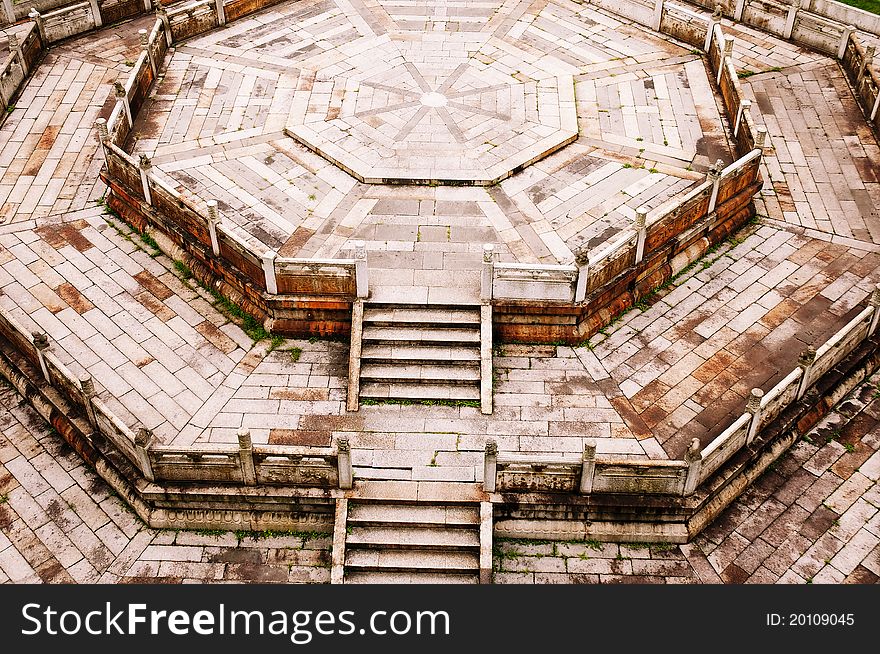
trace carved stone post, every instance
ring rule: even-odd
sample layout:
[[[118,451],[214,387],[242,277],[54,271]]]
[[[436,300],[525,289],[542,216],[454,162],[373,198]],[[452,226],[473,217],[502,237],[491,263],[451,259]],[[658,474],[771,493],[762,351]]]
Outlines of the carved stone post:
[[[740,103],[738,109],[734,129],[734,137],[736,137],[743,122],[745,122],[745,114],[750,111],[752,101],[748,99],[743,99]]]
[[[789,6],[783,36],[785,39],[790,40],[796,23],[797,17],[801,4],[801,0],[792,0],[792,4]]]
[[[4,12],[6,16],[6,20],[9,24],[13,24],[16,22],[13,4],[12,0],[3,0],[2,5],[3,3]]]
[[[685,455],[685,460],[688,466],[682,495],[687,496],[692,495],[695,490],[699,481],[702,464],[702,457],[699,439],[693,438]]]
[[[708,22],[708,26],[706,36],[704,42],[704,50],[707,54],[711,48],[715,27],[720,22],[722,17],[721,6],[717,5],[714,12],[711,16]]]
[[[848,25],[844,27],[839,44],[837,56],[841,60],[844,58],[851,36],[856,29],[856,27],[852,25]]]
[[[484,475],[483,488],[486,493],[494,493],[496,489],[497,461],[497,456],[498,450],[496,441],[492,439],[488,439],[485,446],[484,467]]]
[[[816,350],[812,345],[803,351],[798,360],[798,365],[802,370],[802,375],[799,384],[797,394],[797,400],[802,399],[806,391],[812,382],[811,378],[812,366],[816,358]]]
[[[639,264],[643,261],[647,230],[646,228],[647,214],[647,207],[641,207],[636,209],[635,218],[635,228],[637,233],[637,237],[635,259],[635,264]]]
[[[587,439],[585,443],[582,461],[582,465],[579,492],[582,494],[590,494],[592,491],[595,469],[596,443],[594,439]]]
[[[215,0],[215,9],[217,17],[218,26],[222,26],[226,24],[226,20],[224,4],[223,0]]]
[[[719,158],[709,169],[707,173],[707,181],[712,181],[712,188],[707,212],[710,216],[715,211],[720,183],[721,172],[724,167],[724,162]]]
[[[577,269],[577,276],[574,297],[574,302],[579,303],[585,300],[588,288],[589,272],[590,266],[589,253],[587,247],[583,247],[574,252]]]
[[[725,36],[721,57],[719,61],[719,66],[716,79],[716,84],[720,85],[722,76],[726,66],[727,59],[732,56],[734,43],[734,37],[730,36]]]
[[[145,54],[146,52],[147,61],[150,67],[152,74],[154,80],[157,74],[157,68],[149,50],[148,33],[146,29],[140,29],[138,32],[140,41],[141,49]]]
[[[757,433],[759,424],[761,419],[762,409],[762,399],[765,393],[759,388],[753,388],[747,403],[746,411],[751,414],[751,419],[748,426],[746,445],[751,444]]]
[[[737,22],[741,22],[743,16],[746,3],[746,0],[737,0],[734,12],[733,19]]]
[[[481,289],[480,298],[484,301],[491,301],[493,297],[494,271],[494,260],[495,258],[494,245],[487,243],[483,245],[483,259],[481,271]]]
[[[44,21],[40,13],[33,7],[28,14],[28,16],[36,25],[40,39],[44,48],[48,48],[49,44],[46,34],[45,29]]]
[[[10,52],[17,55],[16,61],[19,62],[25,77],[29,74],[29,70],[22,51],[20,43],[16,34],[13,33],[8,35],[8,45]]]
[[[248,486],[252,486],[256,485],[256,473],[253,455],[253,448],[250,430],[246,428],[240,428],[237,433],[240,457],[240,463],[243,483]]]
[[[763,151],[765,149],[766,145],[767,127],[763,126],[757,126],[756,129],[755,140],[754,147]]]
[[[80,386],[83,396],[87,417],[93,429],[97,429],[97,423],[93,405],[92,404],[92,399],[96,394],[93,379],[88,373],[84,373],[79,379]]]
[[[343,490],[350,490],[353,486],[353,475],[350,446],[348,438],[343,438],[337,439],[337,459],[339,487]]]
[[[166,9],[159,2],[156,7],[156,14],[162,23],[167,47],[172,47],[173,43],[173,37],[169,20]]]
[[[655,0],[655,4],[652,19],[652,29],[659,31],[661,26],[664,6],[664,0]]]
[[[117,103],[122,103],[128,127],[131,128],[133,124],[133,119],[130,105],[125,88],[122,83],[116,81],[114,84],[115,97],[117,98]]]
[[[220,250],[217,232],[217,226],[219,222],[218,205],[217,201],[213,199],[206,201],[208,213],[208,227],[213,255],[216,257],[220,257]]]
[[[95,120],[95,125],[98,136],[98,140],[105,163],[105,165],[109,165],[109,160],[107,152],[106,145],[109,140],[109,134],[106,119],[102,118],[99,118]]]
[[[878,323],[880,323],[880,284],[876,284],[872,292],[869,301],[874,310],[871,320],[868,333],[868,338],[872,337],[876,331]]]
[[[274,295],[278,293],[277,281],[275,269],[275,260],[278,253],[272,249],[263,254],[261,258],[262,262],[262,266],[264,274],[267,293]]]
[[[145,478],[150,481],[155,481],[155,479],[149,454],[149,447],[152,441],[153,433],[149,430],[144,428],[140,428],[135,437],[135,449],[137,457],[137,462]]]
[[[51,384],[51,380],[45,360],[44,353],[49,347],[49,340],[47,334],[37,331],[32,333],[33,343],[36,349],[38,359],[42,373],[47,383]]]
[[[99,0],[89,0],[91,14],[93,18],[94,26],[97,28],[102,26],[103,22],[98,1]]]
[[[353,243],[354,249],[356,293],[357,297],[363,299],[369,297],[369,281],[368,256],[365,241],[356,241]]]
[[[152,206],[152,201],[149,180],[149,173],[152,167],[150,159],[144,154],[139,155],[139,169],[145,201],[148,205]]]

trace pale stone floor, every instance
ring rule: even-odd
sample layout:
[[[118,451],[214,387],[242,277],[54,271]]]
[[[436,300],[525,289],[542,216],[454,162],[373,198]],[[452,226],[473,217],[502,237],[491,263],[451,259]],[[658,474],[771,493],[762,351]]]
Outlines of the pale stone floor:
[[[490,418],[469,407],[364,406],[357,414],[344,413],[345,344],[289,340],[269,354],[266,342],[255,344],[159,255],[118,223],[113,227],[97,202],[106,190],[96,177],[101,165],[91,125],[113,105],[111,81],[126,74],[137,52],[136,30],[153,22],[149,16],[53,48],[0,130],[0,304],[26,326],[47,331],[57,354],[77,372],[89,370],[103,398],[131,424],[148,426],[167,442],[228,441],[237,426],[250,425],[258,442],[325,444],[342,435],[351,437],[357,476],[367,477],[480,481],[481,453],[488,434],[498,440],[501,451],[579,452],[586,437],[598,438],[600,452],[653,457],[679,456],[690,437],[706,442],[740,412],[751,387],[768,388],[790,370],[806,342],[820,343],[851,317],[880,278],[877,232],[879,150],[833,61],[756,32],[724,25],[736,38],[737,69],[770,70],[741,80],[768,128],[774,149],[765,156],[765,188],[758,202],[761,222],[676,281],[650,308],[631,312],[584,348],[506,345],[496,361],[496,411]],[[358,220],[374,213],[382,219],[364,222],[378,255],[417,274],[451,283],[468,248],[494,238],[516,261],[560,260],[545,238],[525,236],[537,224],[522,207],[532,186],[549,196],[576,185],[579,172],[562,166],[564,157],[586,154],[579,142],[499,185],[506,195],[463,197],[481,189],[424,188],[415,199],[409,187],[363,187],[363,194],[332,220],[327,213],[291,252],[303,256],[333,255],[354,234],[336,231],[359,201]],[[26,500],[16,508],[14,488],[26,488],[40,467],[57,470],[25,434],[19,408],[0,412],[4,438],[0,481],[9,487],[3,511],[11,512],[0,567],[14,580],[33,574],[13,552],[41,552],[17,512],[38,511]],[[320,180],[327,206],[345,206],[331,190],[345,174],[318,159],[288,139],[285,146],[308,165],[281,167],[308,179],[298,192],[295,180],[280,180],[259,157],[269,141],[249,143],[264,185],[295,199],[305,192],[307,216],[309,197]],[[759,533],[715,527],[683,553],[701,551],[725,580],[736,581],[761,569],[740,559]],[[104,530],[164,545],[174,536],[117,525],[118,502],[93,490],[86,469],[67,456],[78,486],[33,483],[32,496],[70,492],[75,506],[91,492],[114,524]],[[596,53],[618,37],[638,54],[650,44],[682,49],[586,7],[578,8],[596,22]],[[205,535],[183,534],[178,545],[199,549],[167,555],[213,566],[207,548],[218,544]],[[179,48],[181,67],[164,84],[183,84],[186,68],[199,57],[181,53],[198,42],[216,53],[218,36],[208,35]],[[663,62],[627,56],[615,65],[632,67],[642,80]],[[828,530],[781,545],[768,535],[763,546],[801,548],[798,559]],[[110,523],[98,516],[81,529],[83,554],[99,544],[88,537]],[[876,487],[855,485],[853,506],[876,505]],[[595,79],[624,84],[624,70],[609,79],[601,66],[581,72],[583,84]],[[80,565],[82,580],[118,553],[110,550]],[[745,514],[772,499],[757,487],[742,500]],[[203,124],[190,129],[180,110],[172,122],[185,130],[175,138],[202,138]],[[199,574],[164,572],[164,577],[201,578],[227,575],[231,564]],[[842,547],[856,535],[837,531],[817,547]],[[219,147],[198,170],[223,169],[225,150]],[[626,134],[624,122],[593,125],[607,134]],[[83,558],[55,554],[66,574]],[[408,248],[378,250],[395,233]],[[812,565],[793,569],[803,580],[818,575]],[[871,548],[865,568],[875,575],[877,550]],[[462,219],[421,222],[440,211]],[[264,550],[250,563],[269,564],[272,550]],[[266,35],[272,34],[275,10],[265,13]],[[111,574],[126,575],[132,563],[119,563]],[[801,509],[812,515],[820,506],[807,499]],[[217,105],[236,107],[237,91]],[[866,448],[876,448],[876,438],[859,435]],[[683,50],[681,67],[698,59]],[[502,218],[515,227],[504,240]],[[32,427],[39,440],[49,442],[42,427]],[[229,49],[230,71],[241,52]],[[296,239],[296,225],[280,232]],[[276,10],[292,10],[307,3],[292,3]],[[701,565],[685,557],[697,576]],[[767,568],[782,578],[789,569]],[[833,473],[848,484],[851,473]],[[449,238],[461,228],[459,246]],[[266,56],[255,58],[270,73]],[[806,453],[801,443],[791,460]],[[194,104],[203,96],[195,85]]]

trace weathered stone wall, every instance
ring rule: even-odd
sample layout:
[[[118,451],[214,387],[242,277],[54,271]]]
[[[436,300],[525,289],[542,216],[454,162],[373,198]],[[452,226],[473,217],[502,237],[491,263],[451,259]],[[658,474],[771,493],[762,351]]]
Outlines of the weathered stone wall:
[[[841,60],[841,64],[854,90],[858,102],[870,123],[875,129],[880,130],[880,75],[867,49],[861,44],[856,36],[852,34],[847,42]]]

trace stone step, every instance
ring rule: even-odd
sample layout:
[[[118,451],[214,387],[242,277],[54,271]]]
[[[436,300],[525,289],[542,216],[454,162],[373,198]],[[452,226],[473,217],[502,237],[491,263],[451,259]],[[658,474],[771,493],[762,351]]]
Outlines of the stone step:
[[[441,384],[414,382],[366,382],[361,385],[360,398],[373,399],[428,400],[480,401],[480,389],[478,385],[448,384]]]
[[[348,524],[363,526],[382,526],[390,523],[411,526],[443,526],[451,528],[476,527],[480,522],[479,508],[475,506],[466,506],[419,504],[356,503],[353,500],[348,509]]]
[[[396,362],[427,362],[453,364],[467,364],[480,362],[480,351],[476,344],[456,346],[403,343],[393,344],[366,344],[362,346],[361,359],[365,361],[389,363]]]
[[[478,364],[460,365],[419,364],[411,362],[403,363],[363,363],[361,369],[361,379],[365,382],[372,381],[385,381],[390,382],[401,381],[419,383],[436,383],[440,382],[454,384],[480,383],[480,368]]]
[[[365,326],[394,326],[425,327],[441,326],[446,327],[477,327],[480,323],[480,309],[439,309],[419,307],[365,307],[363,319]]]
[[[351,525],[346,540],[346,548],[359,549],[412,549],[437,550],[468,550],[479,551],[480,544],[479,533],[475,530],[404,526],[361,526]]]
[[[428,573],[432,572],[478,574],[479,570],[479,553],[470,551],[432,551],[399,549],[373,550],[347,549],[345,565],[347,573],[358,571],[409,572]]]
[[[441,343],[462,344],[480,344],[480,328],[445,328],[441,327],[423,328],[415,328],[387,326],[370,326],[364,325],[362,337],[363,342],[382,343],[412,343],[437,344]]]
[[[377,571],[355,571],[345,575],[345,584],[479,584],[479,574],[432,573]]]

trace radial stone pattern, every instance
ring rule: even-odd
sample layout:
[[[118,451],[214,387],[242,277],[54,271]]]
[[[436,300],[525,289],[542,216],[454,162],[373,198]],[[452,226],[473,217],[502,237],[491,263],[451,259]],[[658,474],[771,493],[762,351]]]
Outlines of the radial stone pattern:
[[[396,0],[303,0],[286,3],[177,45],[135,131],[135,153],[150,156],[155,172],[196,205],[214,198],[227,224],[235,224],[241,238],[291,257],[350,257],[352,240],[366,241],[373,269],[440,269],[457,278],[460,268],[479,269],[482,242],[494,243],[500,260],[527,263],[572,263],[574,250],[600,248],[633,222],[636,207],[657,208],[703,178],[708,165],[720,158],[730,161],[722,122],[700,55],[584,5],[564,0],[488,0],[481,3]]]
[[[384,36],[359,39],[358,52],[342,63],[325,68],[302,68],[285,132],[365,183],[461,183],[489,186],[577,139],[578,130],[573,77],[568,73],[528,66],[512,74],[487,54],[496,50],[489,35],[450,33],[428,33],[404,40]],[[445,53],[442,61],[435,61],[438,49]]]

